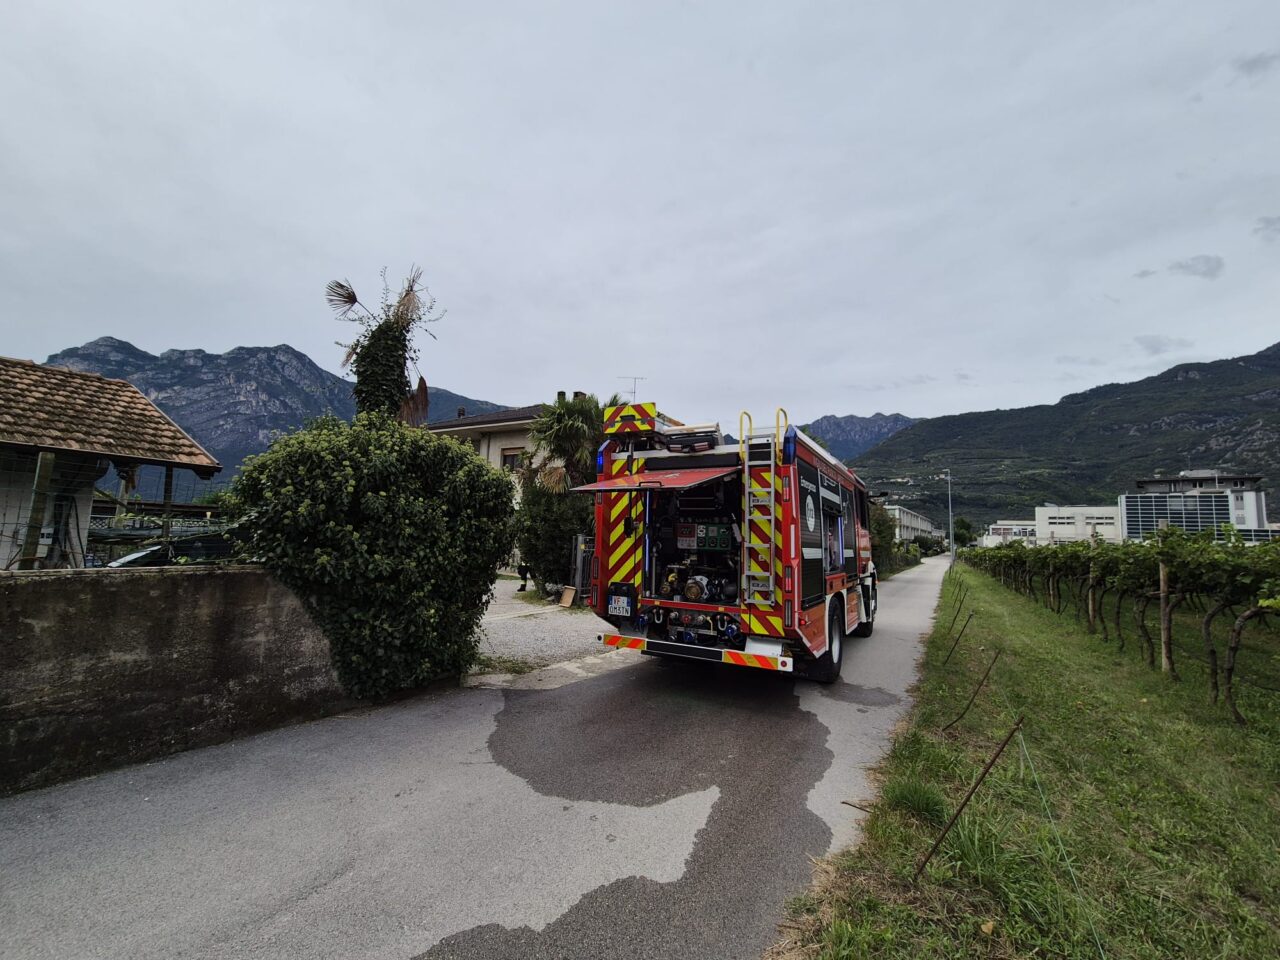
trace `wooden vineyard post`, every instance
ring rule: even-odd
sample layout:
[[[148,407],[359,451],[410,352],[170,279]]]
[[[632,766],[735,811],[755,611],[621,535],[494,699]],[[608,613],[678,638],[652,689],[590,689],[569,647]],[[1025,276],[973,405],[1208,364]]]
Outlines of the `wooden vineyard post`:
[[[1159,593],[1160,615],[1161,655],[1162,671],[1177,680],[1174,663],[1172,641],[1172,615],[1173,611],[1169,593],[1169,585],[1168,568],[1163,559],[1159,565]]]

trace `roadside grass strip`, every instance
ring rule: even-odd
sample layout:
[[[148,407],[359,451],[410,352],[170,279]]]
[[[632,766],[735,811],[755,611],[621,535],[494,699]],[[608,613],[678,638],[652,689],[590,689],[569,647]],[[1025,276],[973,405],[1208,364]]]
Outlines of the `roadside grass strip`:
[[[539,668],[540,664],[534,661],[522,658],[480,653],[471,671],[476,674],[490,674],[494,673],[514,675],[523,675]]]
[[[927,643],[915,709],[877,772],[881,790],[865,821],[863,843],[818,863],[813,889],[792,901],[770,960],[880,958],[1059,957],[1068,958],[1280,958],[1280,693],[1280,630],[1251,628],[1247,639],[1252,680],[1238,695],[1250,724],[1237,726],[1222,704],[1209,704],[1203,663],[1184,658],[1181,683],[1150,669],[1132,642],[1124,650],[972,569],[957,566],[945,581],[935,628]],[[916,882],[911,876],[988,759],[1021,715],[1025,722]],[[948,627],[964,590],[964,613],[977,613],[946,665],[942,664],[955,635]],[[1200,644],[1196,617],[1176,621],[1177,641],[1190,652]],[[944,734],[940,729],[958,716],[988,668],[992,672],[965,716]]]

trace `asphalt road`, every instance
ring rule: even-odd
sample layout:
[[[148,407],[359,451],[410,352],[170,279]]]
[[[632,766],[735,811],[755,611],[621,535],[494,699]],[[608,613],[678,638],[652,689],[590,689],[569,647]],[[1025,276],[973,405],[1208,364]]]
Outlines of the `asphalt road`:
[[[155,958],[723,958],[756,957],[773,941],[785,900],[810,882],[810,858],[856,840],[858,811],[839,802],[869,795],[866,771],[887,749],[890,731],[906,709],[921,633],[929,627],[946,558],[939,558],[884,583],[874,637],[848,640],[843,682],[830,687],[740,668],[667,665],[626,652],[603,654],[513,678],[489,678],[476,687],[435,693],[388,707],[335,717],[0,801],[0,958]]]

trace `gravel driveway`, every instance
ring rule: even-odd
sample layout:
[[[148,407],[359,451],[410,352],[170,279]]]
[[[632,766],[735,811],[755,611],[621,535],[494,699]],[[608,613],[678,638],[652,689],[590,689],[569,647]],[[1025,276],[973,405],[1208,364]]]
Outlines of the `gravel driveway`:
[[[499,579],[495,587],[495,597],[482,621],[480,651],[488,656],[517,658],[539,666],[601,653],[605,650],[598,642],[597,635],[611,628],[591,611],[581,607],[566,610],[554,605],[533,604],[523,599],[527,594],[517,593],[518,581]],[[534,589],[531,581],[529,591]]]

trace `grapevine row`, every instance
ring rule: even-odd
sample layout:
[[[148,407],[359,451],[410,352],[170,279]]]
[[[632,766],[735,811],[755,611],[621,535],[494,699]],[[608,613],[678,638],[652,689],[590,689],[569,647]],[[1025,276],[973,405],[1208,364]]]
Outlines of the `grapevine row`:
[[[1154,602],[1159,613],[1161,668],[1173,679],[1177,679],[1172,640],[1173,613],[1184,606],[1197,611],[1208,669],[1210,697],[1215,705],[1221,697],[1237,723],[1245,723],[1235,699],[1236,666],[1244,629],[1252,622],[1263,622],[1267,615],[1280,613],[1280,540],[1249,546],[1228,531],[1225,539],[1215,541],[1210,533],[1192,535],[1172,527],[1140,542],[1107,543],[1099,540],[1031,547],[1020,541],[963,551],[961,557],[967,563],[1061,614],[1070,600],[1077,618],[1087,621],[1089,632],[1100,630],[1109,641],[1110,629],[1103,613],[1107,596],[1115,597],[1113,625],[1120,648],[1124,649],[1123,611],[1128,608],[1148,665],[1155,667],[1157,645],[1148,623],[1148,612]],[[1224,614],[1233,618],[1222,667],[1212,627]]]

